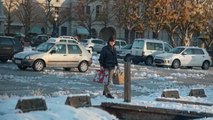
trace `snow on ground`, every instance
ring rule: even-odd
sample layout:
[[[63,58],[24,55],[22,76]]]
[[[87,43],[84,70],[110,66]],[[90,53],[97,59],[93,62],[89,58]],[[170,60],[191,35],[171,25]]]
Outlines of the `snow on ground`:
[[[105,97],[99,93],[88,90],[84,90],[91,95],[91,99],[92,105],[99,105],[103,102],[109,102],[129,104],[147,106],[151,107],[166,108],[191,111],[202,112],[213,113],[213,106],[193,105],[176,103],[168,102],[163,102],[155,101],[155,99],[161,97],[162,89],[166,89],[161,86],[172,86],[171,88],[178,89],[181,99],[182,100],[187,100],[196,102],[200,102],[213,104],[213,86],[209,85],[210,86],[199,85],[189,86],[191,87],[185,86],[180,86],[173,84],[175,83],[167,80],[168,79],[173,79],[179,77],[187,78],[191,78],[195,77],[201,79],[203,79],[207,73],[205,72],[198,72],[194,71],[193,74],[181,73],[182,72],[173,73],[168,76],[161,76],[156,73],[152,70],[148,69],[144,67],[139,69],[133,66],[131,71],[134,71],[132,79],[143,79],[143,78],[156,80],[144,86],[143,85],[139,86],[139,82],[136,84],[131,86],[132,91],[143,91],[144,95],[137,95],[132,97],[130,103],[125,103],[122,97],[117,95],[115,99],[109,99]],[[116,120],[116,117],[104,111],[94,107],[75,108],[70,106],[65,105],[65,101],[69,93],[65,91],[58,91],[55,96],[43,96],[47,104],[48,110],[46,111],[36,111],[25,113],[18,113],[21,111],[15,109],[18,100],[23,97],[16,96],[0,95],[0,120]],[[201,88],[205,89],[205,92],[207,96],[202,98],[198,97],[189,97],[188,95],[191,88]],[[58,77],[64,78],[68,77],[63,72],[57,73],[53,70],[49,70],[42,72],[47,75],[52,74],[56,74]],[[92,66],[98,67],[98,55],[96,55],[92,58],[94,62]],[[0,75],[0,79],[7,79],[17,77],[12,75]],[[148,85],[157,87],[155,89],[150,89]],[[213,118],[203,118],[207,120],[212,120]],[[122,84],[116,86],[123,88]],[[121,69],[123,69],[123,64],[121,64]],[[85,74],[95,74],[93,72]],[[28,96],[29,98],[36,96]],[[74,93],[70,95],[75,95]]]

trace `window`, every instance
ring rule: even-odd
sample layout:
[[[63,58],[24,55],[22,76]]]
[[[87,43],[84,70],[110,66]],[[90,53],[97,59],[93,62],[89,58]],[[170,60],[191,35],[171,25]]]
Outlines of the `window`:
[[[97,5],[96,8],[96,17],[99,17],[101,12],[101,5]]]
[[[56,53],[61,54],[66,54],[66,45],[60,44],[59,44],[55,46]]]
[[[121,42],[121,46],[125,46],[127,44],[125,42]]]
[[[202,49],[193,49],[193,54],[201,55],[205,54],[204,53]]]
[[[144,47],[144,41],[142,40],[137,40],[133,43],[132,48],[141,49],[139,48],[143,49]]]
[[[78,45],[68,45],[68,53],[71,54],[81,54],[82,52]]]
[[[99,44],[104,44],[104,42],[100,40],[93,40],[92,43]]]
[[[147,50],[158,50],[162,51],[163,49],[163,47],[162,43],[155,43],[147,42]]]
[[[171,50],[172,48],[169,44],[165,43],[164,44],[165,49],[164,47],[165,51],[167,51],[167,52]]]
[[[2,40],[0,41],[2,45],[13,45],[12,39],[8,38],[2,38]]]
[[[90,6],[86,6],[86,14],[88,14],[89,16],[90,12]]]
[[[184,54],[185,53],[188,55],[192,55],[193,54],[193,50],[189,48],[190,49],[185,50]]]

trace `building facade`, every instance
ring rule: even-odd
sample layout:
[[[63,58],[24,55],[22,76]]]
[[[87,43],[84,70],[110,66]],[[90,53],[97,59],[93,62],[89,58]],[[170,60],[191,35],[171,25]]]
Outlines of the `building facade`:
[[[6,17],[5,16],[3,10],[3,5],[1,0],[0,1],[0,35],[3,35],[4,33],[4,25]]]
[[[34,0],[39,4],[37,5],[43,6],[40,8],[44,8],[44,13],[40,14],[41,18],[43,18],[43,22],[37,22],[36,24],[36,20],[30,27],[30,32],[32,33],[43,34],[43,33],[55,36],[65,35],[78,36],[79,39],[83,39],[88,37],[95,37],[100,38],[106,41],[107,41],[109,37],[113,35],[114,36],[119,39],[127,40],[128,39],[128,35],[127,31],[122,28],[117,26],[116,24],[116,20],[112,20],[107,23],[107,25],[99,21],[94,21],[90,27],[84,25],[79,21],[81,20],[76,19],[74,14],[76,10],[76,6],[79,2],[81,0]],[[90,3],[85,6],[85,10],[84,12],[91,15],[91,20],[95,20],[97,16],[100,12],[102,10],[107,10],[103,8],[103,3],[98,0],[95,2]],[[132,39],[129,41],[133,41],[133,39],[139,37],[150,38],[154,37],[152,31],[148,30],[148,29],[144,31],[143,35],[142,35],[136,31],[131,31],[130,39]],[[159,39],[166,40],[168,39],[167,35],[164,31],[159,35]],[[110,13],[110,7],[113,4],[114,0],[109,0],[109,2],[107,2],[107,6],[109,6],[108,12]],[[15,25],[13,30],[10,30],[17,33],[23,32],[23,27],[22,29],[15,29]],[[52,17],[53,21],[49,23],[48,19],[49,15],[50,15],[54,16]],[[69,16],[71,17],[66,17]]]

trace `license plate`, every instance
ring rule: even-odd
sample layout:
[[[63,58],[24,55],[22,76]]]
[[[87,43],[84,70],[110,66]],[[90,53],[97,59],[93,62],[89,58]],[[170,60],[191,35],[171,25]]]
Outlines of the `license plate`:
[[[21,60],[15,60],[15,63],[20,64],[21,64]]]

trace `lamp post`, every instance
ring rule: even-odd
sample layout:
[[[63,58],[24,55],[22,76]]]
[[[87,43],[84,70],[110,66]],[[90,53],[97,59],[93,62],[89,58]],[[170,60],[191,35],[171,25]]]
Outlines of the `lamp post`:
[[[47,35],[48,29],[48,20],[50,12],[50,4],[51,0],[46,0],[46,9],[47,7],[46,15],[45,28],[44,33],[46,33]],[[42,32],[43,32],[43,31],[42,30]]]
[[[59,32],[58,27],[58,19],[59,15],[56,13],[54,17],[55,25],[55,31],[57,37],[58,35],[58,30]]]

